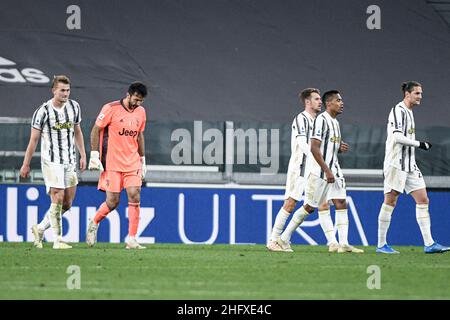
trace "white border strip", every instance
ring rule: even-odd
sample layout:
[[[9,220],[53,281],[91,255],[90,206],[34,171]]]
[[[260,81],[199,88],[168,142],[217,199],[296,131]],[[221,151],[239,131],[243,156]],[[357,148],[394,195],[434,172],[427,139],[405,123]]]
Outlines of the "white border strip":
[[[285,185],[247,185],[231,183],[227,184],[208,184],[186,183],[156,183],[148,182],[145,187],[164,188],[194,188],[217,189],[252,189],[275,190],[285,190]],[[383,191],[383,187],[350,187],[346,190],[353,191]]]
[[[179,165],[180,166],[174,165],[147,165],[148,170],[151,171],[167,171],[172,172],[176,171],[187,172],[219,172],[219,167],[215,166],[199,166]]]

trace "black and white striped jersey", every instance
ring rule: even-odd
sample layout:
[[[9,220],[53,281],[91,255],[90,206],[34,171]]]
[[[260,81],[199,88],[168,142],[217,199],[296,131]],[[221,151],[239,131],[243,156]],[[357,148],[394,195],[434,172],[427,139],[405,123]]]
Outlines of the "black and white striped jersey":
[[[415,147],[395,143],[394,138],[394,133],[398,132],[402,134],[406,137],[412,140],[415,140],[415,123],[413,113],[402,101],[392,108],[388,117],[387,130],[387,137],[385,149],[384,169],[386,169],[390,166],[394,167],[406,172],[410,172],[414,171],[416,167],[415,154]]]
[[[311,139],[316,139],[321,141],[320,151],[325,162],[335,176],[336,177],[344,177],[338,161],[338,153],[341,142],[341,133],[339,123],[336,119],[332,118],[326,110],[315,118]],[[312,154],[308,159],[308,168],[309,172],[324,179],[326,179],[324,172],[319,165]]]
[[[54,107],[51,99],[41,105],[34,113],[32,119],[31,126],[41,131],[41,160],[62,164],[76,164],[77,160],[75,147],[74,130],[74,126],[81,122],[81,110],[79,104],[73,100],[69,100],[60,108]]]
[[[309,154],[306,154],[300,149],[297,138],[299,136],[306,136],[306,142],[309,146],[314,119],[308,112],[304,111],[297,115],[294,119],[292,124],[291,139],[291,155],[288,168],[288,171],[298,171],[299,175],[304,177],[305,175],[306,160]]]

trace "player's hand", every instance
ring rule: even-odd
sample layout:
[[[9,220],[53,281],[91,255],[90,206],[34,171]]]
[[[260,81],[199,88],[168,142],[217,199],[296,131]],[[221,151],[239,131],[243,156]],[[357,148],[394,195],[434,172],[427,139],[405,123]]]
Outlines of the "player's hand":
[[[86,169],[86,157],[81,157],[80,160],[80,170],[83,171]]]
[[[427,151],[432,147],[432,144],[429,142],[420,142],[419,148]]]
[[[142,180],[144,180],[146,175],[147,169],[145,158],[145,156],[144,156],[142,157],[141,158],[141,176]]]
[[[330,170],[328,170],[324,173],[326,174],[326,178],[328,183],[333,183],[335,182],[335,178],[333,174]]]
[[[99,157],[99,152],[97,151],[91,151],[90,154],[90,159],[88,167],[89,170],[95,170],[104,171],[104,169]]]
[[[28,178],[29,176],[30,171],[30,167],[31,166],[23,164],[25,165],[22,165],[21,169],[20,170],[20,177],[24,178]]]
[[[340,145],[339,152],[344,153],[344,152],[348,152],[350,149],[349,145],[346,143],[342,141]]]

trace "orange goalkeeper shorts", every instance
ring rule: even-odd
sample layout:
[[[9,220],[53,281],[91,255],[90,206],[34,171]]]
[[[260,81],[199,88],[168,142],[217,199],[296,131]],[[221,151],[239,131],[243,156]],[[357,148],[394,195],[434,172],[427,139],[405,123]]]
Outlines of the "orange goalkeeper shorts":
[[[129,187],[141,187],[142,183],[141,173],[141,169],[128,172],[106,171],[106,170],[101,173],[100,178],[98,184],[98,190],[113,192],[120,193],[124,187],[126,189]]]

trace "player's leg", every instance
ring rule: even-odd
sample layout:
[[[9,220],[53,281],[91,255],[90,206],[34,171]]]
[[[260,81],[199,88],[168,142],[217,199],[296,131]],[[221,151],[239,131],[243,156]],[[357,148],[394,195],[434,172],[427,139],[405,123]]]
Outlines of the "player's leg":
[[[53,247],[55,249],[69,249],[72,247],[62,241],[62,209],[64,198],[64,189],[54,188],[50,188],[50,194],[51,202],[49,214],[49,220],[53,235],[54,240]]]
[[[390,224],[393,212],[395,208],[400,192],[395,190],[391,190],[384,194],[384,201],[380,209],[378,220],[378,235],[377,252],[384,253],[399,253],[390,247],[387,243],[387,234]]]
[[[125,173],[124,174],[124,187],[125,187],[128,199],[128,208],[129,230],[127,240],[126,249],[145,249],[146,247],[139,244],[136,239],[137,232],[138,228],[140,211],[140,197],[142,181],[141,174],[141,170]]]
[[[94,217],[89,223],[87,232],[86,236],[86,240],[87,244],[91,247],[95,245],[97,241],[97,233],[100,222],[105,219],[107,215],[117,207],[120,201],[120,192],[116,192],[106,191],[106,197],[105,201],[101,204]]]
[[[416,219],[420,229],[423,239],[425,245],[424,250],[425,253],[442,253],[450,250],[450,248],[443,246],[438,243],[434,241],[431,232],[431,224],[429,212],[429,200],[427,195],[426,188],[420,188],[422,189],[415,190],[410,193],[414,199],[416,203]]]
[[[76,192],[76,187],[78,183],[75,166],[68,166],[64,168],[64,185],[65,187],[64,192],[64,196],[62,206],[61,217],[67,211],[71,208],[73,200],[75,196]],[[49,213],[47,213],[39,224],[32,227],[32,229],[35,239],[35,245],[38,247],[42,247],[42,242],[44,233],[50,226]],[[62,231],[62,218],[60,221]]]
[[[277,242],[284,251],[288,252],[292,252],[290,245],[290,240],[294,231],[298,228],[301,224],[319,205],[319,203],[322,203],[329,187],[325,180],[321,179],[314,175],[310,174],[307,179],[305,185],[305,198],[304,205],[299,208],[294,214],[286,229],[277,240]]]
[[[123,185],[122,180],[122,176],[120,172],[108,171],[106,170],[101,173],[98,185],[98,189],[102,190],[106,192],[106,200],[101,204],[94,217],[89,223],[87,232],[86,237],[86,241],[89,246],[94,246],[97,240],[97,232],[99,224],[107,215],[117,207],[120,201],[120,194]]]
[[[275,221],[267,248],[271,251],[282,251],[282,248],[277,244],[277,240],[280,236],[284,229],[287,220],[295,208],[298,201],[289,196],[284,202],[283,206],[280,209],[276,216]]]
[[[322,229],[327,240],[327,244],[329,248],[329,252],[337,252],[339,247],[338,242],[336,238],[335,231],[332,219],[331,220],[330,208],[327,201],[319,206],[318,210],[319,218],[320,225]]]
[[[349,226],[348,213],[346,199],[332,199],[334,206],[335,204],[336,223],[338,232],[339,242],[339,246],[337,252],[340,253],[363,253],[364,250],[355,247],[349,244],[348,239],[348,230]]]
[[[416,203],[416,219],[420,229],[423,239],[425,246],[431,246],[434,242],[431,233],[431,225],[429,213],[429,201],[426,190],[425,188],[413,191],[410,194],[414,199]]]
[[[407,175],[405,172],[393,167],[389,167],[384,170],[384,201],[380,209],[378,219],[378,240],[376,252],[378,253],[397,254],[399,252],[390,247],[387,243],[387,234],[390,224],[393,212],[397,203],[398,196],[404,191]]]
[[[276,250],[279,251],[291,252],[293,251],[290,245],[290,239],[293,233],[298,227],[303,219],[299,215],[298,210],[297,210],[283,232],[283,230],[277,230],[277,236],[272,238],[276,245],[282,250]],[[281,212],[283,214],[284,218],[288,219],[287,218],[294,210],[298,200],[292,198],[288,198],[285,202],[282,210],[288,214],[287,217],[281,210],[277,217],[278,218]],[[286,221],[285,219],[283,222],[283,228]],[[279,238],[283,237],[283,239]]]
[[[364,251],[353,246],[349,245],[348,238],[348,233],[349,223],[347,206],[346,197],[347,197],[345,179],[342,177],[338,177],[335,182],[331,184],[326,200],[332,201],[335,207],[336,220],[337,232],[338,230],[339,244],[338,253],[352,252],[353,253],[363,253]]]
[[[284,229],[287,221],[289,217],[294,210],[297,203],[301,198],[303,192],[305,181],[304,177],[300,176],[300,172],[298,170],[294,170],[288,169],[285,192],[284,203],[277,214],[275,220],[269,240],[267,247],[270,251],[283,251],[281,247],[277,244],[277,240],[280,236]]]

